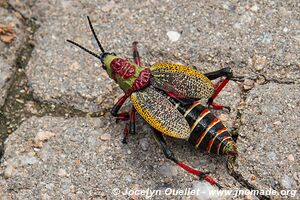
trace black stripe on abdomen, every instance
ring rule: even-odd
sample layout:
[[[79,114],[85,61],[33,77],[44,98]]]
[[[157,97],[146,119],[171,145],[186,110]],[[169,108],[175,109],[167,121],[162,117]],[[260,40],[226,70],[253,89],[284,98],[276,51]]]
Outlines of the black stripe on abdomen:
[[[215,118],[213,114],[210,113],[210,111],[207,111],[207,113],[196,125],[193,124],[197,122],[196,121],[201,114],[199,113],[205,112],[206,109],[205,106],[202,112],[198,112],[198,116],[194,121],[193,119],[193,123],[190,123],[189,121],[190,126],[192,126],[194,125],[195,127],[192,131],[191,133],[188,141],[193,145],[196,146],[197,144],[197,142],[202,135],[203,134],[204,134],[210,123],[212,123]]]
[[[210,128],[206,133],[206,134],[201,142],[198,146],[200,149],[207,150],[208,145],[211,139],[213,139],[216,135],[218,130],[220,130],[224,128],[224,125],[219,120],[219,122]],[[214,118],[212,121],[216,118],[216,117],[211,114]]]
[[[211,147],[211,151],[210,152],[217,154],[219,153],[219,155],[221,151],[222,152],[222,147],[221,145],[220,152],[217,152],[218,148],[218,146],[222,141],[225,136],[231,137],[230,136],[230,135],[228,131],[227,130],[217,136],[214,141]]]
[[[207,109],[207,108],[203,106],[200,104],[198,105],[191,110],[186,117],[187,122],[188,122],[190,126],[191,128],[201,113]]]

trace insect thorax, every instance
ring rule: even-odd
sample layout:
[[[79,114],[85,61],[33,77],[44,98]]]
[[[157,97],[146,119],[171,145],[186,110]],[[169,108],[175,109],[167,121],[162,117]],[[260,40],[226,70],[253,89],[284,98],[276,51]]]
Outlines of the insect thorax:
[[[104,58],[104,62],[105,68],[110,78],[112,78],[120,87],[125,92],[129,90],[135,91],[143,88],[147,86],[148,86],[150,78],[150,70],[147,68],[143,68],[133,63],[132,63],[126,59],[116,56],[112,55],[108,55]]]

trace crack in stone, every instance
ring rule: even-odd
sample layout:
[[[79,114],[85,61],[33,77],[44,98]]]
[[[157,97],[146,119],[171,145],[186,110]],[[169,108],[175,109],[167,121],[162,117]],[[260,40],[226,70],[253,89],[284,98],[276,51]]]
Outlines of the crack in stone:
[[[17,129],[24,120],[32,116],[37,116],[41,117],[47,115],[62,116],[69,117],[80,116],[99,117],[104,115],[109,111],[102,113],[90,113],[81,111],[67,106],[56,104],[49,102],[43,102],[37,99],[34,99],[31,91],[28,93],[20,93],[24,86],[28,86],[28,80],[24,70],[28,64],[35,46],[32,40],[35,34],[39,27],[34,20],[27,18],[20,12],[11,5],[9,4],[6,9],[9,9],[20,14],[23,17],[22,22],[24,25],[24,33],[25,37],[24,41],[16,51],[16,59],[14,60],[13,67],[15,70],[9,87],[7,96],[3,105],[0,110],[0,162],[4,152],[4,142],[8,135],[13,131]],[[25,107],[24,102],[28,101],[33,102],[35,106],[39,108],[38,113],[36,114],[25,111]],[[24,103],[16,103],[16,96],[18,96],[19,100]],[[26,28],[30,28],[32,30],[27,32]],[[54,107],[56,109],[51,109]]]
[[[7,3],[8,7],[7,9],[10,9],[19,14],[23,18],[25,26],[32,28],[32,32],[28,33],[24,42],[18,50],[17,53],[17,57],[14,64],[19,69],[21,65],[21,68],[25,68],[30,60],[32,52],[34,48],[34,44],[30,41],[39,27],[33,19],[28,18],[19,11],[13,7],[10,3]],[[246,79],[250,79],[256,81],[258,78],[258,76],[264,76],[265,82],[259,85],[263,85],[271,82],[279,84],[296,84],[296,81],[285,80],[269,79],[265,77],[265,76],[261,74],[257,74],[257,76],[255,77],[236,76],[231,79],[234,81],[243,81]],[[242,174],[235,172],[234,169],[227,169],[231,172],[228,173],[239,183],[246,188],[250,190],[257,190],[257,188],[244,178]],[[100,114],[101,113],[93,113],[85,112],[71,108],[67,106],[63,109],[68,110],[76,116],[83,116],[98,117],[106,115],[110,110],[104,111]],[[237,115],[235,120],[233,129],[239,130],[241,124],[242,109],[238,109]],[[4,111],[0,110],[0,114],[1,122],[7,125],[8,120],[5,115]],[[249,91],[253,89],[252,87],[250,90],[244,91],[242,89],[241,95],[241,99],[240,104],[246,100],[246,97]],[[9,88],[8,97],[10,92],[14,87],[14,83],[17,79],[19,75],[15,74],[12,82],[10,90]],[[257,197],[262,200],[267,200],[271,197],[257,194]],[[4,148],[0,144],[0,161],[4,153]],[[38,100],[32,99],[36,104],[49,104]],[[0,142],[3,143],[4,139],[3,137],[7,137],[8,133],[7,133],[0,136],[2,138]],[[68,112],[64,113],[61,113],[57,116],[63,116]],[[46,112],[41,115],[42,116],[49,114],[49,112]],[[2,108],[6,107],[7,101],[6,101]],[[51,104],[57,107],[59,105]],[[27,57],[24,61],[23,57]],[[23,75],[27,78],[25,74]]]
[[[264,78],[264,82],[258,85],[264,85],[268,83],[286,84],[288,85],[293,84],[297,84],[298,82],[296,81],[299,81],[300,83],[300,78],[299,78],[295,80],[279,80],[274,78],[270,78],[270,79],[265,76],[266,75],[261,74],[257,74],[257,76],[236,76],[232,77],[232,79],[231,80],[235,82],[241,82],[246,80],[247,79],[254,80],[252,81],[257,81],[259,79],[259,75],[260,76]]]
[[[227,166],[228,174],[234,178],[237,182],[246,188],[251,191],[256,190],[254,191],[258,191],[258,188],[253,185],[247,180],[244,178],[242,174],[238,173],[234,170],[234,166],[236,166],[235,162],[235,158],[232,164],[231,161],[233,160],[228,159],[227,162]],[[233,129],[237,132],[242,124],[241,120],[243,107],[239,107],[241,108],[238,108],[237,114],[234,122]],[[239,105],[243,104],[246,101],[247,95],[253,88],[249,89],[251,90],[241,90],[241,99]],[[269,200],[272,199],[268,196],[258,194],[254,194],[261,200]]]
[[[249,190],[252,191],[259,191],[259,189],[253,185],[247,180],[244,178],[242,174],[238,173],[233,170],[230,171],[232,172],[228,173],[238,182],[243,186]],[[256,194],[257,198],[259,198],[261,200],[269,200],[271,199],[270,196],[260,195],[261,194]]]

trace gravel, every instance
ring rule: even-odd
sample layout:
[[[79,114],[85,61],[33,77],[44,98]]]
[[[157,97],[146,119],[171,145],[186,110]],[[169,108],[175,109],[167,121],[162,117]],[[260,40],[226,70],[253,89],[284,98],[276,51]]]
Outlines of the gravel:
[[[240,156],[238,160],[238,166],[236,170],[242,174],[248,181],[252,175],[257,176],[256,180],[250,182],[261,189],[265,189],[272,188],[279,192],[284,189],[295,190],[300,181],[299,176],[299,145],[299,133],[300,127],[299,123],[294,123],[300,120],[300,100],[299,96],[300,90],[300,85],[289,85],[283,84],[270,83],[253,88],[247,95],[246,102],[246,106],[241,115],[242,124],[240,128],[241,138],[238,140]],[[271,182],[278,183],[272,186]],[[296,197],[299,198],[299,193]]]
[[[95,52],[100,52],[87,24],[86,16],[89,15],[103,47],[110,52],[114,52],[123,57],[132,58],[131,45],[132,41],[138,41],[143,64],[149,66],[156,62],[171,62],[184,64],[206,73],[224,67],[232,67],[235,76],[218,96],[215,102],[231,107],[231,112],[221,111],[212,111],[231,129],[238,129],[240,134],[238,141],[239,157],[233,169],[241,175],[241,179],[261,190],[273,189],[278,192],[287,189],[294,191],[300,183],[299,156],[299,101],[300,60],[299,53],[300,29],[299,2],[292,0],[283,2],[269,1],[248,1],[236,2],[219,0],[210,2],[188,1],[146,1],[139,3],[132,1],[89,1],[85,0],[73,1],[30,1],[8,0],[9,4],[0,2],[0,23],[12,23],[15,27],[16,37],[11,44],[0,43],[0,108],[3,104],[16,67],[24,68],[33,96],[25,100],[25,108],[34,115],[39,112],[33,105],[43,102],[62,104],[67,108],[74,107],[77,112],[98,112],[101,117],[71,118],[46,116],[42,117],[32,117],[24,121],[21,126],[8,137],[5,144],[5,151],[0,166],[0,196],[4,199],[59,199],[63,198],[78,199],[140,199],[138,194],[114,195],[112,190],[117,187],[122,193],[128,189],[154,189],[165,190],[169,188],[181,189],[198,187],[205,191],[209,191],[210,187],[184,172],[164,157],[162,153],[151,136],[151,129],[138,117],[137,135],[129,135],[128,145],[122,144],[123,123],[115,124],[108,112],[123,92],[109,79],[98,60],[66,42],[66,39],[74,40]],[[226,172],[226,158],[197,151],[184,141],[166,138],[168,144],[178,157],[203,171],[207,171],[227,189],[247,189],[240,185],[241,180],[236,180]],[[34,42],[26,41],[31,28],[22,16],[40,26],[34,34]],[[34,47],[32,54],[28,57],[29,63],[22,61],[25,54],[18,51],[22,48]],[[258,199],[248,194],[235,197],[223,197],[234,199]],[[178,197],[159,195],[153,199],[175,199]],[[197,196],[184,196],[180,199],[189,199],[196,200]],[[127,102],[124,110],[130,108]]]
[[[295,82],[300,75],[297,65],[299,61],[299,47],[297,40],[292,38],[300,27],[297,18],[298,14],[297,9],[291,9],[290,2],[286,2],[281,5],[269,2],[261,3],[232,3],[220,1],[215,1],[208,4],[203,2],[181,2],[171,1],[163,3],[148,1],[142,4],[137,4],[132,1],[106,2],[85,1],[77,2],[56,2],[52,4],[38,0],[32,9],[36,11],[33,16],[38,19],[41,26],[36,35],[36,46],[27,70],[27,74],[31,86],[37,99],[70,105],[78,109],[93,112],[107,109],[121,92],[112,81],[108,79],[106,73],[101,69],[99,61],[64,41],[68,39],[72,39],[97,52],[99,51],[87,24],[86,15],[90,15],[96,31],[105,49],[115,52],[123,56],[131,57],[130,46],[133,41],[140,41],[142,48],[146,51],[142,54],[145,65],[164,60],[165,61],[181,62],[190,66],[195,66],[203,71],[209,71],[226,66],[233,67],[235,74],[244,77],[254,76],[257,69],[271,79],[275,78],[280,80],[286,78]],[[175,30],[180,34],[180,39],[176,36],[177,42],[171,42],[167,34]],[[262,64],[259,57],[266,61],[273,61],[268,64]]]
[[[33,117],[23,123],[20,128],[9,136],[5,145],[5,154],[1,161],[0,174],[4,172],[4,177],[0,177],[1,186],[0,191],[4,199],[45,198],[55,199],[62,198],[80,198],[87,199],[91,198],[108,199],[128,199],[131,195],[114,195],[114,187],[122,191],[140,189],[164,190],[193,188],[193,181],[198,179],[188,174],[166,159],[160,151],[152,137],[149,140],[149,147],[147,152],[142,151],[138,142],[149,134],[150,128],[139,129],[138,135],[130,135],[127,146],[121,143],[123,124],[115,124],[104,118],[72,118],[68,119],[51,117]],[[233,178],[226,173],[225,160],[215,156],[208,156],[194,150],[183,141],[171,140],[170,146],[178,156],[193,165],[201,159],[208,160],[198,168],[210,171],[212,176],[218,180],[226,189],[244,189]],[[36,146],[35,140],[42,136],[48,135],[42,146]],[[172,195],[161,195],[154,199],[173,199],[178,197]],[[101,135],[106,133],[111,134],[111,140],[105,141],[101,140]],[[100,121],[110,125],[107,129]],[[189,194],[188,198],[193,198]]]

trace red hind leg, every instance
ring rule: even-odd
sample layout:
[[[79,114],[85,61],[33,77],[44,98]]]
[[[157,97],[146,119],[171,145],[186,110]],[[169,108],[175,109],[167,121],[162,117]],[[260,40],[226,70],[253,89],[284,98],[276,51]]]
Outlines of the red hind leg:
[[[216,84],[215,88],[215,93],[210,97],[208,101],[208,105],[215,109],[221,109],[225,108],[229,110],[230,112],[230,108],[226,106],[220,105],[213,102],[216,97],[217,97],[220,92],[226,85],[229,81],[232,76],[232,72],[230,68],[228,67],[217,71],[204,74],[206,76],[211,80],[213,80],[220,77],[225,76],[225,79],[220,82]]]
[[[154,129],[153,130],[155,140],[158,144],[166,157],[167,158],[171,160],[175,163],[180,167],[188,172],[197,176],[201,179],[199,180],[205,180],[210,183],[210,184],[215,185],[220,189],[223,188],[209,176],[207,174],[200,171],[187,165],[184,163],[178,160],[173,153],[168,147],[161,133],[158,131]]]

